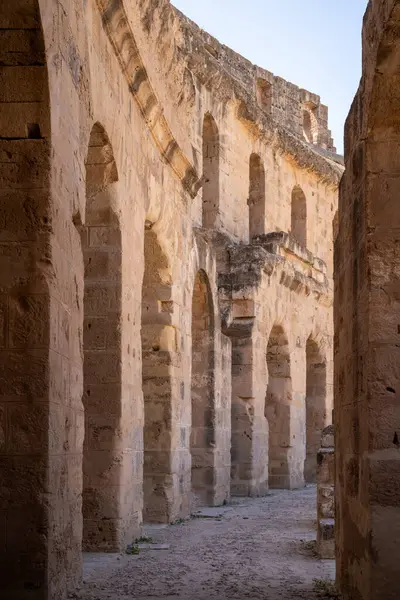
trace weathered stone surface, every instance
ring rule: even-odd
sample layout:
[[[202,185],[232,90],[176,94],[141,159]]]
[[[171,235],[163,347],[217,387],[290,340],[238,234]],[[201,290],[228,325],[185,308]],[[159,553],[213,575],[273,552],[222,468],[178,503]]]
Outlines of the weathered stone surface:
[[[317,455],[317,551],[320,557],[324,559],[333,559],[335,556],[335,469],[334,428],[331,424],[322,431],[321,442],[321,446]]]
[[[318,545],[317,547],[320,558],[325,559],[334,559],[335,555],[335,520],[331,518],[318,519],[318,528],[317,533]]]
[[[400,597],[400,582],[398,574],[398,545],[400,525],[399,449],[398,438],[400,430],[399,379],[399,261],[398,199],[400,186],[399,175],[399,135],[398,120],[400,101],[399,69],[400,31],[400,6],[398,0],[370,0],[364,20],[362,79],[346,124],[345,141],[345,156],[346,170],[341,185],[338,234],[335,246],[335,434],[336,438],[337,572],[338,584],[345,599],[376,600],[394,600]]]
[[[143,520],[168,523],[188,516],[196,502],[222,505],[233,494],[263,495],[271,484],[294,488],[315,477],[315,445],[332,409],[332,225],[337,207],[337,190],[342,171],[328,127],[327,109],[317,96],[256,67],[200,30],[165,0],[95,0],[79,1],[3,0],[0,4],[0,466],[1,565],[0,597],[22,600],[61,600],[80,583],[82,550],[122,551],[140,532]],[[376,262],[384,251],[376,247]]]

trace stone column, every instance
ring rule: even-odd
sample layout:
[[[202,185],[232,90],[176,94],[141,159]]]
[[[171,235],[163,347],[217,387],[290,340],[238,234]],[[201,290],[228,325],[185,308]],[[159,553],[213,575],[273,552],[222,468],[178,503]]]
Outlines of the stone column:
[[[231,376],[232,351],[230,339],[220,333],[216,338],[215,387],[215,413],[214,417],[215,425],[214,473],[214,492],[213,503],[220,506],[224,501],[228,501],[230,497],[231,445],[231,399],[232,395]]]
[[[73,145],[63,141],[62,177],[56,177],[57,149],[50,127],[49,87],[41,16],[38,1],[4,0],[0,7],[1,51],[0,125],[0,482],[0,597],[5,600],[64,600],[70,582],[74,585],[79,581],[81,568],[81,452],[83,433],[82,404],[82,365],[79,344],[81,266],[74,255],[79,243],[71,218],[68,201],[77,189],[68,182],[68,151]],[[68,96],[69,87],[65,85],[62,96]],[[68,189],[67,201],[62,194]]]
[[[231,475],[231,494],[239,496],[261,496],[268,490],[268,427],[264,412],[265,386],[260,385],[258,374],[260,370],[257,361],[261,355],[257,350],[261,344],[257,344],[256,334],[249,338],[232,337],[232,443],[231,458],[232,462]],[[262,353],[263,362],[265,363],[264,353]]]
[[[331,424],[323,430],[321,441],[321,446],[317,454],[317,551],[321,559],[335,559],[335,544],[334,521],[335,514],[334,469],[334,428]]]

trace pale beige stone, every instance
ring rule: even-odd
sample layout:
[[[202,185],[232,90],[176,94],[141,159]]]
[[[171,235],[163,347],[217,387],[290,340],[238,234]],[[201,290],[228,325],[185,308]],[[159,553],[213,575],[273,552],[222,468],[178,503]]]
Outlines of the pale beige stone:
[[[169,523],[188,516],[196,503],[223,504],[232,494],[263,495],[272,486],[299,487],[314,476],[316,441],[332,412],[333,325],[332,321],[333,227],[342,168],[328,128],[327,109],[316,96],[248,62],[190,22],[166,0],[94,0],[80,1],[3,0],[0,4],[0,506],[3,531],[0,559],[6,576],[0,578],[0,596],[22,600],[65,600],[81,581],[81,550],[122,551],[139,533],[143,520]],[[13,530],[16,522],[29,532],[29,544]],[[377,246],[376,269],[384,262]]]

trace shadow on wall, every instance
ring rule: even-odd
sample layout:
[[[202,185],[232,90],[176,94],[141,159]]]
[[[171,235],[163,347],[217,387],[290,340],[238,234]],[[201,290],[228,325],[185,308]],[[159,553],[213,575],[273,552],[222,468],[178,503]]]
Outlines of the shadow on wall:
[[[115,184],[119,179],[111,145],[106,132],[100,124],[96,123],[91,132],[86,163],[86,204],[85,225],[79,227],[81,238],[84,267],[84,328],[83,339],[84,357],[83,380],[84,389],[83,400],[85,420],[85,432],[83,454],[83,551],[120,551],[123,533],[120,529],[123,523],[120,512],[123,468],[120,443],[121,397],[121,334],[120,329],[121,307],[121,234],[119,221],[115,207],[116,193]]]
[[[268,381],[265,404],[265,414],[269,427],[269,488],[291,488],[289,450],[291,446],[290,431],[291,425],[290,421],[291,417],[292,389],[290,351],[286,334],[281,325],[274,325],[269,337],[266,356],[268,373]]]
[[[249,212],[249,239],[250,243],[254,236],[265,234],[265,218],[266,208],[265,204],[266,200],[265,195],[265,168],[259,155],[253,153],[250,157],[249,168],[249,196],[248,200]]]
[[[292,191],[291,210],[291,234],[299,244],[305,248],[307,247],[307,204],[306,197],[300,186],[296,186]]]
[[[192,464],[191,476],[193,499],[194,504],[212,505],[215,485],[214,476],[215,419],[214,398],[214,332],[213,309],[211,293],[207,276],[204,271],[199,271],[196,276],[193,290],[192,309],[192,371],[191,376],[192,420],[190,444]]]
[[[219,187],[220,157],[220,143],[218,127],[213,117],[208,113],[204,116],[203,129],[203,178],[204,182],[202,191],[203,197],[202,212],[203,216],[202,220],[203,228],[218,228],[219,200],[220,191]]]
[[[317,469],[317,453],[320,446],[322,432],[326,423],[326,378],[327,374],[325,357],[322,354],[316,342],[309,337],[306,346],[306,457],[304,465],[304,475],[306,483],[316,483]]]
[[[174,494],[172,490],[172,388],[171,373],[174,343],[171,343],[171,334],[175,341],[175,331],[170,327],[173,308],[171,284],[172,280],[169,262],[151,225],[147,224],[144,235],[144,253],[145,263],[142,292],[142,373],[144,404],[144,497],[143,520],[147,522],[169,522],[172,517]]]

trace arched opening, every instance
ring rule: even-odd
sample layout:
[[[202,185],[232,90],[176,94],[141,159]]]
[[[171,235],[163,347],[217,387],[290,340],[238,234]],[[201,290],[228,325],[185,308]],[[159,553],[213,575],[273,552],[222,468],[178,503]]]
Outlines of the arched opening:
[[[292,191],[291,208],[291,235],[295,238],[296,242],[305,248],[307,247],[307,204],[306,197],[300,186],[296,186]]]
[[[257,423],[254,418],[256,400],[252,391],[253,363],[253,341],[250,335],[245,335],[252,332],[245,331],[244,337],[239,330],[239,336],[231,335],[231,423],[230,447],[231,461],[231,496],[253,496],[266,490],[268,485],[266,473],[268,455],[266,427],[264,433],[265,437],[262,443],[262,453],[265,458],[263,472],[260,477],[264,489],[260,490],[258,483],[253,486],[254,476],[254,445],[253,440],[256,434]],[[241,324],[238,318],[239,329]]]
[[[144,496],[143,517],[145,522],[170,522],[173,501],[172,450],[173,439],[172,424],[173,415],[172,396],[172,373],[174,369],[173,355],[176,345],[176,331],[172,321],[174,306],[172,298],[172,280],[168,259],[161,246],[151,223],[146,222],[144,237],[144,253],[145,263],[142,292],[142,327],[141,331],[142,353],[142,372],[144,407],[144,448],[143,487]]]
[[[307,103],[303,110],[303,135],[306,141],[311,144],[318,144],[318,120],[316,115],[316,111],[317,107],[311,103]]]
[[[272,84],[266,80],[262,78],[258,78],[256,84],[256,91],[257,103],[259,107],[264,111],[270,114],[272,109]]]
[[[249,209],[249,238],[250,242],[254,236],[265,234],[265,173],[264,166],[259,155],[253,153],[250,158],[249,169],[249,197],[248,201]]]
[[[305,110],[303,110],[303,131],[304,137],[308,143],[312,143],[313,140],[312,133],[311,116],[309,111]]]
[[[317,454],[321,441],[321,435],[326,423],[326,380],[327,374],[326,365],[326,361],[320,351],[316,342],[309,338],[306,345],[306,457],[304,465],[304,476],[306,483],[315,483],[317,471]]]
[[[266,358],[267,362],[268,378],[265,406],[265,414],[269,427],[269,488],[287,488],[291,487],[289,450],[291,446],[291,427],[290,418],[292,398],[291,362],[287,337],[281,325],[274,325],[269,337]]]
[[[199,271],[196,276],[193,290],[192,307],[192,364],[191,383],[192,421],[190,445],[192,464],[191,476],[193,501],[194,505],[213,503],[215,477],[214,470],[214,449],[215,444],[214,407],[214,334],[213,311],[210,288],[207,277],[203,271]]]
[[[219,196],[220,192],[219,188],[220,154],[220,144],[218,128],[216,122],[210,114],[206,114],[204,118],[203,129],[203,189],[202,220],[204,228],[216,228],[218,224],[219,206]]]
[[[121,275],[121,234],[118,213],[116,206],[116,185],[118,175],[111,145],[106,133],[101,125],[96,122],[91,132],[86,163],[86,201],[85,224],[80,228],[84,267],[84,318],[83,339],[84,361],[83,378],[84,392],[83,397],[85,430],[83,454],[83,550],[88,551],[118,551],[121,547],[120,493],[121,489],[122,449],[119,445],[121,434]]]

